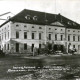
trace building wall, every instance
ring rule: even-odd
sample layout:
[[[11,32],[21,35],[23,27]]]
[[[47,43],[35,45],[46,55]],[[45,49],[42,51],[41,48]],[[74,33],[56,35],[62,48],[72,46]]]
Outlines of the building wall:
[[[57,40],[60,41],[61,41],[61,35],[63,35],[63,41],[65,38],[65,28],[61,27],[56,26],[58,27],[54,26],[47,26],[47,38],[49,33],[50,35],[51,33],[51,40],[54,40],[55,42],[55,34],[57,34]]]
[[[80,30],[78,29],[67,29],[66,33],[67,31],[66,35],[67,33],[67,49],[68,47],[68,46],[71,42],[71,46],[74,47],[74,44],[76,49],[77,49],[78,53],[80,53],[79,44],[80,46]],[[70,40],[68,40],[68,35],[70,35]],[[73,40],[73,36],[75,36],[75,41]],[[79,38],[79,39],[78,40],[78,38]]]
[[[19,43],[21,45],[20,47],[21,49],[18,49],[21,50],[20,52],[24,52],[25,50],[24,50],[24,45],[26,43],[27,44],[27,50],[29,50],[31,52],[31,46],[32,46],[32,44],[34,44],[34,47],[38,48],[39,47],[39,44],[42,44],[45,43],[45,27],[43,25],[34,25],[34,24],[17,23],[17,22],[16,23],[11,23],[11,40],[14,40],[12,42]],[[24,32],[27,32],[27,39],[24,39]],[[19,32],[19,38],[16,38],[16,31],[18,31]],[[39,33],[41,33],[41,40],[39,40]],[[34,39],[32,39],[32,33],[34,33]],[[15,48],[15,44],[12,43],[12,45],[14,45]],[[44,46],[42,45],[42,47]],[[18,26],[15,26],[18,25]],[[23,48],[22,45],[23,45]],[[25,27],[26,26],[26,27]],[[22,49],[22,50],[21,50]]]
[[[12,23],[11,27],[12,35],[11,33],[11,38],[16,38],[15,34],[16,36],[16,31],[19,31],[20,36],[19,39],[24,39],[24,35],[23,37],[24,32],[27,32],[27,39],[30,40],[31,38],[31,33],[34,33],[35,34],[34,39],[37,40],[39,39],[38,35],[39,31],[42,35],[42,40],[46,39],[45,38],[43,34],[44,34],[45,28],[44,26],[40,25],[29,24],[21,23]],[[42,27],[42,29],[39,29],[39,27]],[[19,25],[17,28],[16,25]],[[26,27],[23,26],[27,25],[26,26]],[[34,27],[34,28],[31,27],[35,26]]]
[[[30,24],[24,23],[13,22],[9,22],[0,28],[1,44],[1,48],[6,52],[16,53],[16,43],[19,43],[19,52],[22,53],[27,53],[32,52],[31,46],[32,48],[32,45],[33,43],[35,48],[39,48],[39,44],[41,44],[41,47],[45,47],[43,45],[43,43],[51,42],[50,43],[54,42],[54,44],[59,44],[64,45],[67,49],[68,52],[68,47],[71,42],[71,46],[75,45],[75,47],[78,51],[79,53],[80,49],[80,38],[78,41],[78,36],[80,36],[80,30],[76,29],[67,29],[64,27],[55,26],[43,25]],[[27,32],[27,39],[24,39],[24,32]],[[19,33],[19,38],[16,38],[16,31],[20,32]],[[24,50],[24,44],[27,44],[27,50]],[[32,33],[34,33],[34,39],[32,39]],[[41,39],[39,39],[39,33],[41,33]],[[68,41],[68,35],[70,35],[70,41]],[[75,34],[75,41],[73,41],[73,37]],[[51,34],[51,39],[49,39],[49,34]],[[55,36],[57,33],[57,39],[56,41]],[[62,41],[61,38],[61,34],[62,36]],[[5,35],[6,33],[6,37],[5,39]],[[9,46],[9,50],[8,48]]]
[[[31,52],[31,47],[33,43],[34,45],[34,47],[39,48],[39,44],[41,44],[41,48],[42,47],[44,47],[42,44],[48,42],[53,43],[51,42],[55,42],[55,44],[60,44],[65,45],[64,41],[65,37],[65,28],[63,27],[50,26],[40,25],[32,24],[20,23],[16,23],[18,22],[14,23],[12,21],[11,26],[11,39],[15,42],[20,44],[24,44],[27,43],[29,49],[28,50],[30,49]],[[16,37],[16,31],[19,31],[19,37],[17,40]],[[24,32],[27,32],[27,39],[24,39]],[[21,50],[20,53],[21,51],[24,52],[24,47],[21,46],[20,48],[23,48],[18,50]],[[41,33],[41,40],[39,40],[39,33]],[[34,39],[32,39],[32,33],[34,33]],[[51,40],[49,40],[49,34],[51,34]],[[57,40],[55,40],[55,34],[57,34]],[[61,39],[61,35],[63,35],[62,41]],[[24,27],[25,26],[27,27]]]
[[[9,42],[11,37],[11,33],[10,26],[11,28],[10,22],[4,25],[4,26],[0,28],[0,43],[1,49],[4,49],[2,50],[7,51],[7,44],[8,46],[8,43],[10,48],[10,43]]]

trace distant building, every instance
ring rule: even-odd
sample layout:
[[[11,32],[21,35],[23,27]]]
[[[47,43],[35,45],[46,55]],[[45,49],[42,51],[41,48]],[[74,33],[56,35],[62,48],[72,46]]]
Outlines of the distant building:
[[[11,18],[9,19],[0,26],[0,41],[1,41],[0,45],[1,49],[3,49],[4,52],[9,53],[9,52],[12,53],[27,53],[25,54],[32,52],[33,52],[34,47],[35,48],[42,48],[45,46],[42,44],[49,42],[54,44],[55,45],[54,50],[57,50],[57,45],[59,45],[62,52],[64,50],[64,46],[67,50],[67,53],[70,45],[71,43],[71,46],[76,48],[78,52],[79,50],[80,52],[80,25],[77,23],[71,20],[70,20],[63,16],[59,14],[57,15],[58,14],[53,14],[41,12],[35,11],[25,9],[19,13]]]
[[[6,21],[10,18],[14,16],[14,14],[10,12],[5,12],[7,13],[0,14],[0,24],[4,23]]]

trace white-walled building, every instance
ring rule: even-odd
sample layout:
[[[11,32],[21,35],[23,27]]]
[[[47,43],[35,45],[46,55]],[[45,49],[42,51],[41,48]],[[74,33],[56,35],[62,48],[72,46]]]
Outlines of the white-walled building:
[[[35,11],[29,10],[24,9],[24,10],[19,13],[13,17],[11,18],[1,25],[0,30],[0,42],[1,40],[0,44],[1,50],[2,48],[4,52],[9,53],[9,52],[12,53],[28,53],[33,52],[33,49],[36,48],[43,48],[44,46],[43,44],[45,43],[46,45],[47,42],[54,43],[54,45],[61,45],[62,52],[65,46],[68,52],[68,49],[70,44],[78,50],[79,53],[80,47],[80,25],[64,17],[59,14],[59,15],[47,13]],[[56,50],[55,46],[54,49]]]

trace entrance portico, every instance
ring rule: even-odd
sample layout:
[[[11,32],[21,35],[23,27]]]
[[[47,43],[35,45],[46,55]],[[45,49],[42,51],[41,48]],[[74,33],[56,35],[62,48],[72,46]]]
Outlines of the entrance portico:
[[[63,54],[65,50],[65,42],[61,41],[55,41],[54,44],[53,48],[54,52],[57,51],[61,51]]]

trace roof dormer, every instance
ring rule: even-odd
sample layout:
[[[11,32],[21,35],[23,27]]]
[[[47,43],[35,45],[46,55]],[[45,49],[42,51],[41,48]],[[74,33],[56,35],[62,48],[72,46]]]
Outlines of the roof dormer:
[[[68,25],[72,25],[73,24],[69,21],[68,20]]]
[[[76,23],[73,22],[73,25],[76,26]]]
[[[34,15],[33,20],[37,21],[37,16],[35,16]]]
[[[30,20],[30,15],[25,16],[26,19],[29,20]]]

